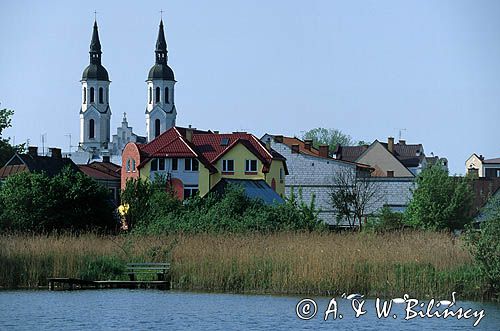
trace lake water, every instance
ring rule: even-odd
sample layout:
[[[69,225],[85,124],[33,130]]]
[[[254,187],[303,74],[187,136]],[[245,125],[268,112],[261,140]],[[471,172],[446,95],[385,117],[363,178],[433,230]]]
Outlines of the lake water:
[[[484,310],[485,315],[476,328],[472,327],[477,318],[422,318],[418,317],[405,321],[405,304],[394,304],[390,317],[378,319],[375,310],[375,300],[366,300],[364,304],[365,314],[356,319],[349,300],[337,298],[337,319],[333,321],[333,313],[327,321],[322,320],[331,298],[313,297],[318,307],[317,315],[309,320],[301,320],[296,315],[296,305],[303,298],[282,296],[218,294],[147,290],[84,290],[80,291],[0,291],[0,330],[146,330],[150,329],[167,330],[343,330],[441,330],[500,330],[500,304],[459,301],[452,309],[462,308],[476,310]],[[298,309],[301,313],[307,310]]]

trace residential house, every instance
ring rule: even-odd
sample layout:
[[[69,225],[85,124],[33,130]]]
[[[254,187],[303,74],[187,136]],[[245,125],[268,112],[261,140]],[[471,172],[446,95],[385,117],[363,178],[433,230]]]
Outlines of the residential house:
[[[281,135],[277,135],[265,134],[260,140],[269,145],[275,150],[286,158],[289,171],[286,182],[285,189],[285,195],[288,196],[294,195],[301,198],[305,203],[310,203],[314,197],[316,206],[319,211],[319,218],[331,225],[337,225],[337,219],[335,211],[332,208],[330,201],[330,194],[335,188],[335,184],[334,180],[335,174],[342,172],[352,172],[353,176],[357,174],[363,174],[367,177],[373,169],[367,165],[354,162],[335,159],[329,155],[329,147],[326,145],[319,146],[318,149],[313,146],[312,140],[301,140],[295,137],[288,137]]]
[[[61,172],[65,167],[69,167],[75,171],[80,171],[76,165],[71,159],[62,157],[61,149],[57,148],[49,148],[49,156],[44,156],[38,155],[38,148],[34,146],[29,146],[27,154],[20,154],[16,153],[0,170],[0,180],[4,180],[11,175],[24,172],[37,173],[43,172],[49,176],[54,176]]]
[[[113,202],[118,206],[120,199],[121,175],[121,167],[113,163],[109,162],[108,158],[104,157],[104,162],[99,162],[95,161],[89,164],[82,165],[78,165],[78,167],[83,173],[92,178],[98,183],[105,188],[108,189],[112,197]]]
[[[363,163],[372,166],[375,170],[372,174],[371,180],[377,183],[380,191],[383,196],[382,203],[390,207],[392,210],[401,212],[405,210],[412,195],[411,191],[414,185],[415,178],[426,166],[437,163],[447,170],[448,162],[446,158],[440,158],[436,156],[426,157],[422,144],[407,144],[405,140],[400,140],[396,144],[393,137],[389,137],[387,143],[376,140],[370,145],[356,146],[337,146],[334,152],[336,159],[340,160]]]
[[[238,132],[223,134],[216,132],[199,130],[192,128],[172,127],[147,144],[128,143],[125,147],[122,156],[121,184],[123,190],[127,180],[140,178],[153,180],[157,175],[163,175],[178,194],[179,198],[183,199],[196,194],[203,196],[213,189],[221,181],[228,183],[238,181],[245,189],[250,196],[249,190],[254,190],[260,187],[263,191],[256,195],[269,196],[269,187],[275,192],[274,199],[280,201],[285,191],[285,176],[288,172],[285,158],[281,155],[257,139],[254,135],[243,132]],[[220,184],[216,190],[221,190],[225,185]]]
[[[478,155],[474,153],[467,159],[466,164],[466,172],[476,175],[477,177],[494,178],[500,178],[500,158],[485,159],[483,155]]]

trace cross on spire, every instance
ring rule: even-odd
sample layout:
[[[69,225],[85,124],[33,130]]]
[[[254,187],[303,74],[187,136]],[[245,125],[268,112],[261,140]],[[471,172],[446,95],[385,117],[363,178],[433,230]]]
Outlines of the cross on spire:
[[[162,10],[160,10],[160,15],[162,21],[162,16],[164,11]]]
[[[94,18],[96,22],[97,13],[98,12],[94,10]]]

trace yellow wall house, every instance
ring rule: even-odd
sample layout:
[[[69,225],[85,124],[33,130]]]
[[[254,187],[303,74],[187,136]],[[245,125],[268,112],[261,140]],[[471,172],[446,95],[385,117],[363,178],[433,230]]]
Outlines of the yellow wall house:
[[[239,184],[244,187],[249,195],[263,199],[266,203],[275,200],[279,201],[284,196],[285,188],[285,177],[288,173],[285,158],[251,134],[243,132],[236,132],[228,134],[220,134],[216,132],[198,130],[190,128],[173,127],[145,145],[130,143],[125,146],[122,156],[122,188],[126,186],[126,181],[135,178],[148,178],[152,180],[159,175],[164,175],[182,200],[196,194],[203,196],[210,191],[219,191],[224,190],[227,184]]]

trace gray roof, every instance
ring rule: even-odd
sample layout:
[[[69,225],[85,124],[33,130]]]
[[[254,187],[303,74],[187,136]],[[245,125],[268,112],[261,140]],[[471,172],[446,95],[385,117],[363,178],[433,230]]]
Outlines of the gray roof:
[[[280,204],[285,202],[264,180],[253,180],[235,179],[231,179],[223,178],[212,188],[212,192],[224,193],[228,185],[237,185],[243,188],[246,196],[252,199],[259,199],[266,204],[270,205],[275,204]]]

